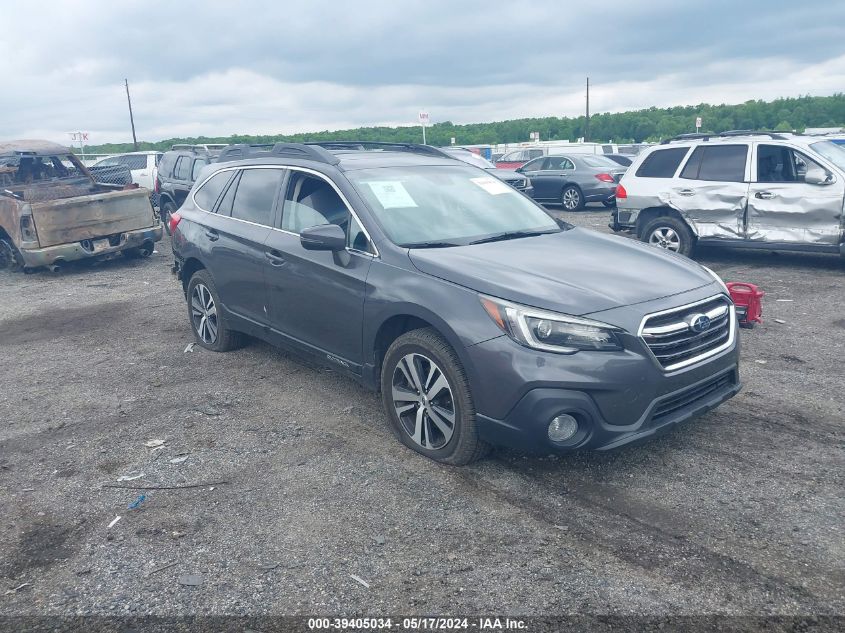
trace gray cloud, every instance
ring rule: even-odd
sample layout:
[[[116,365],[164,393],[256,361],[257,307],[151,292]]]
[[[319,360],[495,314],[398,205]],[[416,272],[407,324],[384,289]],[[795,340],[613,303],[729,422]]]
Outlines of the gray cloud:
[[[37,135],[60,139],[70,129],[90,129],[93,142],[127,139],[122,78],[130,77],[140,138],[152,140],[176,135],[285,132],[376,124],[410,123],[419,107],[430,107],[434,119],[467,122],[527,116],[572,115],[582,111],[584,77],[589,74],[595,86],[595,111],[680,103],[721,102],[802,94],[830,94],[845,84],[845,4],[814,2],[717,1],[690,5],[666,1],[619,3],[524,1],[495,3],[488,0],[407,2],[364,0],[353,2],[169,2],[148,0],[125,2],[6,2],[3,55],[0,60],[4,89],[0,94],[0,137]]]

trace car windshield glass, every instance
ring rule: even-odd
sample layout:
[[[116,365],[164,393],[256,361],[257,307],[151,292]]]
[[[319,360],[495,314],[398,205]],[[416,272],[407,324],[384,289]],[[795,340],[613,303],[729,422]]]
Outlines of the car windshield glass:
[[[23,184],[31,184],[59,180],[83,178],[88,178],[80,169],[80,165],[77,159],[69,155],[38,156],[32,155],[19,155],[0,158],[0,183],[4,186]]]
[[[619,164],[607,157],[595,155],[597,156],[588,156],[582,157],[582,161],[587,165],[591,167],[602,168],[618,168]]]
[[[845,147],[842,146],[830,141],[822,141],[810,145],[811,148],[819,154],[833,163],[839,168],[845,170]]]
[[[461,245],[504,233],[555,232],[562,230],[556,221],[540,207],[502,181],[476,168],[456,166],[423,166],[382,168],[347,172],[348,179],[368,203],[380,225],[392,241],[401,246],[448,246]]]

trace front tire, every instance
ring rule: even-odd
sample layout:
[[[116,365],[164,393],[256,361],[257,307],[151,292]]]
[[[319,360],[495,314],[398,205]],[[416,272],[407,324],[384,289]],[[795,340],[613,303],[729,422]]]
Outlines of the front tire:
[[[584,206],[584,201],[582,192],[576,185],[568,185],[563,190],[561,194],[561,203],[565,211],[576,211],[581,210]]]
[[[393,432],[402,443],[413,450],[438,462],[453,465],[466,465],[482,457],[490,447],[479,438],[474,406],[467,376],[454,350],[432,327],[407,332],[395,340],[386,353],[382,369],[381,386],[383,403]]]
[[[669,216],[661,216],[647,223],[641,234],[641,240],[650,245],[672,251],[690,257],[694,249],[694,235],[685,222],[677,218]]]
[[[187,292],[188,316],[196,342],[203,347],[212,351],[224,352],[236,349],[243,345],[243,335],[229,328],[221,309],[221,305],[218,292],[211,276],[207,270],[198,270],[190,279]]]

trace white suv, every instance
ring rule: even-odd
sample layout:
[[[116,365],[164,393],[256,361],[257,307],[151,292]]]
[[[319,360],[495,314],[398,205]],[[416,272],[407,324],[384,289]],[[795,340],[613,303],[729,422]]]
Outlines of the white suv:
[[[727,132],[719,135],[686,135],[665,141],[639,155],[621,180],[616,193],[617,209],[613,210],[611,228],[615,231],[633,231],[642,241],[689,256],[697,244],[784,250],[796,250],[845,254],[845,220],[842,213],[845,200],[845,148],[820,137],[774,133]]]

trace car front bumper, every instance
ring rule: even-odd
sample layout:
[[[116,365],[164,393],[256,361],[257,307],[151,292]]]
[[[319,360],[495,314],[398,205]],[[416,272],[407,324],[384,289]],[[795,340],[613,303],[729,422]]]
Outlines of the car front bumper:
[[[503,336],[468,348],[473,362],[475,383],[473,387],[480,436],[487,441],[534,452],[561,453],[582,449],[607,450],[647,439],[713,409],[739,392],[741,386],[738,367],[739,349],[738,342],[720,354],[680,371],[666,374],[648,354],[647,349],[627,349],[622,352],[582,352],[572,355],[551,354],[528,349]],[[548,427],[552,419],[561,414],[573,415],[578,422],[579,430],[568,442],[556,443],[548,438]]]
[[[150,242],[154,243],[162,239],[163,231],[162,225],[159,221],[154,227],[131,231],[92,240],[57,245],[43,248],[31,249],[21,248],[20,251],[25,267],[34,268],[53,265],[59,262],[67,262],[90,258],[96,258],[120,252],[130,248],[138,247]],[[102,246],[101,240],[108,240],[108,245]]]

